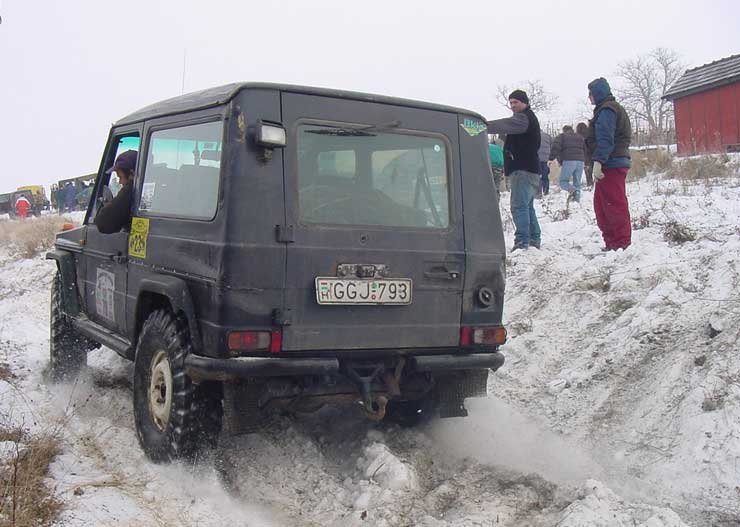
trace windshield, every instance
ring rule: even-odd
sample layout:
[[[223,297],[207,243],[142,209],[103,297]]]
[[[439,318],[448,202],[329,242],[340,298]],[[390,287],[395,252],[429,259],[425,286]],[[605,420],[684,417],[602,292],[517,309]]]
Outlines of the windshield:
[[[340,127],[317,125],[299,125],[298,130],[298,174],[300,217],[304,223],[313,223],[446,229],[449,225],[449,177],[446,143],[436,137],[381,131],[370,127],[344,125]]]

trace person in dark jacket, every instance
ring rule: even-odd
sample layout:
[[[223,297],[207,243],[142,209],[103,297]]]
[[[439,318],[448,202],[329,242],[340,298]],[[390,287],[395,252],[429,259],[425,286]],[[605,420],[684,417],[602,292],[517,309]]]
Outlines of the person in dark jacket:
[[[528,94],[521,90],[515,90],[509,96],[509,103],[513,113],[512,117],[490,121],[487,124],[489,133],[506,134],[504,146],[504,174],[509,179],[511,191],[511,211],[515,226],[515,242],[512,250],[527,249],[530,245],[539,248],[541,243],[541,233],[533,203],[539,189],[540,181],[538,150],[540,146],[540,126],[537,118],[529,106]]]
[[[64,207],[66,211],[71,212],[76,210],[76,194],[75,187],[69,182],[65,184],[64,191]]]
[[[118,232],[130,225],[131,219],[131,205],[133,190],[133,181],[138,152],[134,150],[127,150],[118,156],[115,161],[113,167],[107,170],[107,173],[115,172],[122,186],[116,196],[100,209],[95,219],[95,223],[100,233],[107,234]]]
[[[549,180],[550,168],[548,163],[552,144],[552,137],[547,133],[541,130],[541,142],[540,147],[538,150],[538,156],[540,164],[540,171],[541,179],[540,190],[543,195],[549,195]]]
[[[591,189],[593,186],[592,171],[592,160],[588,148],[585,148],[584,152],[585,156],[584,163],[584,172],[586,179],[586,184],[588,189]],[[583,122],[579,122],[576,127],[576,133],[580,135],[584,138],[584,143],[588,136],[588,125]]]
[[[602,77],[592,81],[588,86],[590,102],[595,105],[593,116],[589,123],[588,137],[586,143],[593,161],[593,179],[595,183],[594,198],[594,209],[598,226],[601,231],[605,244],[604,250],[626,249],[631,243],[631,222],[626,191],[626,177],[631,165],[629,149],[631,138],[631,126],[628,115],[623,107],[613,97],[607,80]]]
[[[562,128],[562,133],[557,136],[553,142],[550,154],[550,160],[556,159],[561,167],[559,182],[562,190],[568,193],[567,201],[573,200],[579,203],[581,191],[581,182],[584,168],[585,150],[585,142],[582,136],[576,134],[571,125],[567,125]]]

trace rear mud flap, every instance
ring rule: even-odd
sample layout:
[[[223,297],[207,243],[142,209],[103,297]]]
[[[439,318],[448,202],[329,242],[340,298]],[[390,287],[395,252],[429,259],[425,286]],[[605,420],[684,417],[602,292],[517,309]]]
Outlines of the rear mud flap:
[[[462,372],[456,375],[440,378],[438,382],[437,391],[439,399],[439,418],[460,417],[466,417],[468,413],[464,405],[464,400],[469,397],[476,397],[485,396],[487,393],[488,370],[471,370]]]
[[[246,379],[241,381],[224,383],[223,388],[224,395],[223,402],[223,432],[227,435],[241,435],[256,432],[263,427],[265,420],[265,415],[259,406],[259,400],[263,387],[263,382],[255,379]]]

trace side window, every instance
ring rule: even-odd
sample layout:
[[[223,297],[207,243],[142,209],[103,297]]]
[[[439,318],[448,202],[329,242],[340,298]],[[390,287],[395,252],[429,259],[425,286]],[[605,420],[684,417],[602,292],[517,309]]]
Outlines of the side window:
[[[121,189],[121,184],[115,172],[108,172],[114,165],[115,160],[122,153],[128,150],[140,151],[140,137],[138,133],[134,132],[129,134],[114,137],[112,146],[108,149],[103,172],[96,187],[96,173],[88,176],[81,176],[71,180],[61,181],[56,195],[57,203],[61,210],[89,210],[84,223],[92,222],[101,206],[114,198]]]
[[[155,131],[150,137],[139,210],[152,215],[174,216],[209,220],[215,216],[217,205],[222,153],[223,123],[219,121]]]
[[[117,158],[122,153],[128,150],[134,150],[138,152],[140,149],[140,137],[137,135],[126,136],[119,138],[118,144],[115,155],[113,159]],[[120,190],[121,184],[115,172],[110,174],[110,179],[108,183],[108,188],[110,189],[112,197],[115,197]],[[111,161],[111,167],[113,162]]]

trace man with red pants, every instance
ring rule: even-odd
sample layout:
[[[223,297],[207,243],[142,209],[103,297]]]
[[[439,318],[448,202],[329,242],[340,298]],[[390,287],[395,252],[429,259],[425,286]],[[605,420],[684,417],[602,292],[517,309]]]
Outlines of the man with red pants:
[[[589,100],[595,105],[593,117],[590,121],[586,143],[593,161],[593,179],[595,183],[594,198],[594,208],[598,226],[601,231],[605,244],[604,250],[626,249],[631,243],[631,222],[625,184],[628,171],[631,165],[629,149],[631,138],[631,126],[626,110],[613,98],[607,79],[599,78],[588,84]]]

